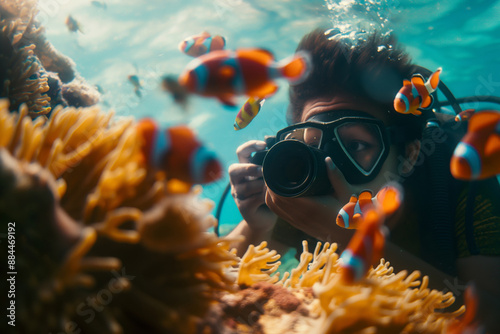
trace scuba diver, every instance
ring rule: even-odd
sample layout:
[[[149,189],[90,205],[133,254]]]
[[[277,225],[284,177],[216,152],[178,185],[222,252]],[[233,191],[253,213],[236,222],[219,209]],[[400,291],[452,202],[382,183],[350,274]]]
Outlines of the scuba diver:
[[[241,257],[249,245],[266,240],[269,248],[284,254],[291,247],[301,251],[303,239],[314,245],[316,241],[337,243],[341,252],[347,245],[354,231],[337,226],[335,219],[343,205],[349,202],[351,196],[369,188],[375,194],[389,181],[399,182],[404,190],[404,202],[401,209],[385,221],[390,233],[386,243],[385,256],[397,270],[419,270],[430,277],[436,288],[458,289],[466,285],[453,286],[454,282],[474,282],[479,296],[479,315],[489,331],[499,332],[500,296],[500,191],[496,178],[470,182],[453,178],[450,172],[450,159],[459,140],[467,131],[467,122],[455,122],[455,116],[462,112],[460,104],[464,102],[487,101],[488,97],[456,99],[442,81],[432,95],[432,103],[419,114],[402,114],[395,110],[394,99],[406,79],[418,74],[428,79],[433,72],[411,63],[409,55],[396,45],[394,36],[382,36],[375,33],[351,47],[340,36],[332,36],[321,29],[316,29],[302,38],[297,50],[310,52],[314,69],[306,80],[289,88],[290,103],[287,113],[288,126],[266,141],[256,140],[245,143],[237,149],[238,163],[229,166],[230,190],[243,219],[227,237],[245,236],[245,240],[233,244]],[[491,97],[491,102],[500,103],[500,99]],[[447,101],[438,101],[443,95]]]

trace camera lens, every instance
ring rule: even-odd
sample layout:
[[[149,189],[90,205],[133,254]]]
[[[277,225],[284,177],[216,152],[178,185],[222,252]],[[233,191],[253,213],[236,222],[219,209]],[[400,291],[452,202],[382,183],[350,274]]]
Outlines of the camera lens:
[[[288,197],[295,197],[325,194],[330,188],[330,184],[326,172],[326,167],[324,161],[326,154],[318,149],[312,148],[297,140],[286,140],[277,143],[268,151],[264,159],[263,166],[263,171],[264,179],[267,185],[272,191],[281,196]]]
[[[310,174],[311,176],[313,165],[312,167],[310,159],[304,159],[308,154],[307,147],[301,147],[299,146],[297,150],[292,150],[284,152],[283,151],[278,153],[275,158],[272,165],[276,172],[275,174],[276,182],[286,188],[294,188],[303,184],[307,179]]]

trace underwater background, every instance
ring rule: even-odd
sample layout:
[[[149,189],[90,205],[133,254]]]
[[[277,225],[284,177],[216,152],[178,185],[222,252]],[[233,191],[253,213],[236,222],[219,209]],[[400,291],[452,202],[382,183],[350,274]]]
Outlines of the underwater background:
[[[191,96],[187,110],[183,110],[161,88],[161,78],[165,75],[179,75],[192,58],[179,51],[178,44],[185,38],[205,31],[225,37],[227,50],[245,47],[261,47],[270,50],[278,61],[292,54],[302,36],[317,27],[338,28],[348,39],[352,31],[377,30],[383,33],[393,32],[411,55],[415,63],[433,70],[443,66],[442,79],[457,97],[488,95],[500,96],[500,42],[500,1],[487,0],[479,1],[452,0],[444,1],[425,0],[417,1],[344,1],[239,0],[40,0],[38,18],[45,27],[47,39],[63,54],[71,58],[76,64],[76,69],[87,82],[100,87],[102,95],[100,104],[103,109],[113,109],[119,117],[152,117],[164,126],[186,123],[195,129],[203,142],[216,151],[223,163],[226,171],[230,164],[237,162],[235,151],[238,146],[251,139],[261,139],[286,126],[285,113],[288,102],[288,83],[279,80],[280,89],[277,94],[267,99],[260,113],[248,127],[237,132],[232,127],[238,108],[231,111],[214,99]],[[226,199],[220,221],[222,234],[226,233],[242,219],[230,195]],[[224,178],[204,187],[202,196],[218,202],[229,180],[226,172]],[[142,98],[137,97],[127,77],[136,74],[143,83]],[[81,25],[82,32],[70,32],[64,23],[69,14]],[[466,107],[485,108],[489,105],[472,103]],[[241,105],[246,101],[243,96],[237,101]]]

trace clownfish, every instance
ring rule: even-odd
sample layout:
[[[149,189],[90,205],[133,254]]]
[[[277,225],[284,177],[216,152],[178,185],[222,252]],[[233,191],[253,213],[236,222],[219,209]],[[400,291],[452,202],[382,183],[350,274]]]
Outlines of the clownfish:
[[[475,109],[467,109],[461,112],[457,115],[456,114],[455,121],[458,122],[465,121],[469,119],[476,112]]]
[[[254,48],[252,49],[240,49],[235,51],[223,50],[210,52],[195,59],[189,63],[179,79],[179,83],[189,91],[204,96],[218,98],[223,104],[235,107],[234,98],[238,95],[244,95],[258,99],[266,98],[272,95],[277,91],[278,87],[272,80],[283,77],[292,83],[297,83],[306,78],[312,69],[312,64],[309,54],[304,52],[297,53],[290,59],[277,62],[268,50]]]
[[[128,78],[129,82],[134,86],[134,91],[137,97],[138,96],[140,99],[142,96],[141,90],[142,86],[141,81],[137,75],[129,75]]]
[[[246,127],[256,116],[265,102],[265,99],[255,99],[251,97],[247,101],[242,107],[238,113],[235,119],[234,126],[233,124],[235,130],[240,130]]]
[[[199,35],[192,36],[185,39],[179,44],[179,50],[184,53],[190,56],[194,57],[198,57],[205,54],[213,51],[220,50],[224,49],[226,43],[225,38],[219,35],[211,36],[208,32],[204,31]]]
[[[386,214],[391,214],[398,208],[402,200],[400,187],[391,184],[384,187],[378,192],[376,196],[372,198],[372,192],[369,190],[362,191],[359,196],[352,195],[349,202],[340,210],[336,220],[336,224],[341,227],[348,229],[357,229],[362,221],[364,216],[368,210],[371,210],[373,206],[379,207],[385,200],[384,209]]]
[[[383,254],[383,250],[385,245],[385,238],[388,233],[384,223],[386,215],[392,213],[400,206],[402,198],[402,191],[400,186],[396,185],[390,185],[391,189],[381,190],[385,195],[381,196],[378,204],[367,205],[365,211],[361,217],[356,232],[349,242],[346,248],[341,254],[340,277],[344,282],[349,283],[358,281],[364,277],[368,271],[370,267],[379,261]]]
[[[456,147],[452,156],[450,163],[450,169],[453,176],[458,179],[465,180],[476,180],[485,179],[500,174],[500,112],[496,111],[482,111],[475,114],[470,118],[466,135],[461,140]]]
[[[385,244],[386,231],[384,229],[383,220],[383,216],[372,207],[363,217],[363,219],[355,234],[351,239],[347,247],[342,253],[340,258],[342,262],[340,266],[341,268],[340,274],[343,281],[347,283],[358,281],[365,276],[371,266],[375,264],[382,257]]]
[[[468,333],[473,334],[486,333],[484,328],[476,318],[478,313],[479,303],[476,289],[474,284],[468,284],[464,294],[465,304],[466,309],[462,317],[454,322],[447,326],[445,333],[448,334],[466,334]]]
[[[414,74],[411,79],[411,81],[407,80],[403,80],[403,86],[397,94],[394,100],[394,107],[397,112],[404,114],[422,115],[418,109],[424,109],[428,108],[432,105],[433,99],[432,94],[436,89],[439,83],[439,77],[442,71],[442,68],[438,68],[429,78],[427,82],[425,82],[421,74]]]
[[[188,184],[206,184],[217,180],[222,177],[222,167],[214,152],[203,146],[196,137],[195,133],[188,126],[180,126],[170,127],[165,130],[160,129],[156,122],[150,119],[143,119],[137,123],[137,130],[139,135],[143,142],[142,148],[142,152],[145,162],[159,170],[164,171],[168,179],[177,179]]]
[[[82,34],[83,32],[83,31],[79,23],[70,15],[69,14],[66,18],[65,23],[67,27],[70,32],[75,32],[80,31]]]

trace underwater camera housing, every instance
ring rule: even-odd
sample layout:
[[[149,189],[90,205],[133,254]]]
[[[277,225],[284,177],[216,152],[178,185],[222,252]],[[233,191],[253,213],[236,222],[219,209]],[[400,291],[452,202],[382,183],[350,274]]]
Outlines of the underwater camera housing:
[[[319,195],[325,195],[332,189],[328,177],[325,163],[324,161],[327,155],[324,151],[309,146],[297,140],[288,140],[275,143],[275,137],[267,137],[266,142],[270,148],[265,150],[256,152],[249,162],[263,166],[263,176],[267,186],[270,190],[279,195],[285,197],[297,197]]]

